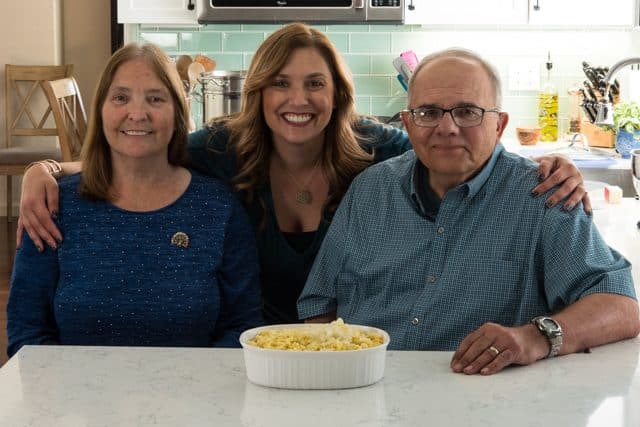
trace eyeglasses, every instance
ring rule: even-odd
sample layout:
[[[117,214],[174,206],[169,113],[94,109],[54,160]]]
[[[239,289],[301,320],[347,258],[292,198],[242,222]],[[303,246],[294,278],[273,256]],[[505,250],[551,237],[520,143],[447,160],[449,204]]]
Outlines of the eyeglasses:
[[[477,126],[481,124],[485,113],[488,112],[500,113],[499,109],[485,109],[475,106],[463,106],[446,109],[431,106],[427,107],[424,106],[406,110],[410,114],[415,125],[422,127],[434,128],[438,126],[445,113],[450,113],[453,120],[456,125],[461,128],[465,128]]]

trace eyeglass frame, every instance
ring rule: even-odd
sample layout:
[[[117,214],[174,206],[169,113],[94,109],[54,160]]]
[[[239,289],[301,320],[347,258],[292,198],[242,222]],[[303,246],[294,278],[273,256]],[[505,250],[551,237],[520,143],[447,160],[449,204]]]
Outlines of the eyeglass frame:
[[[486,112],[492,112],[500,114],[501,112],[498,108],[487,109],[474,105],[461,105],[447,109],[435,106],[423,106],[425,105],[414,108],[402,110],[405,113],[409,113],[414,124],[419,127],[430,128],[436,128],[444,117],[446,113],[449,113],[454,123],[460,128],[470,128],[482,125],[482,123]],[[466,126],[461,126],[457,121],[452,112],[452,111],[465,108],[477,109],[481,111],[480,120],[477,124]],[[440,110],[442,114],[435,125],[431,126],[418,124],[415,119],[416,109],[431,109]]]

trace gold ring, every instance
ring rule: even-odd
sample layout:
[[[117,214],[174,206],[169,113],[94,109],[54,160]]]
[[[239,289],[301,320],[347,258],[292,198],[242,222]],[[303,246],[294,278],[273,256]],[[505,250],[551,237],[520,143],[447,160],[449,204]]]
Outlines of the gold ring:
[[[487,349],[490,351],[494,353],[496,357],[499,353],[500,355],[500,350],[499,350],[495,347],[493,346],[491,346]]]

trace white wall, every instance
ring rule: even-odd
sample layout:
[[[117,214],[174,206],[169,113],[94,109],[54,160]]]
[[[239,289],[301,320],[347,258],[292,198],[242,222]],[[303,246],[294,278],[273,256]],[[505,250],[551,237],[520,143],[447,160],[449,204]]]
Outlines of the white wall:
[[[2,65],[0,69],[0,128],[2,132],[0,139],[2,145],[6,145],[5,122],[5,82],[4,64],[45,65],[60,64],[62,59],[60,0],[22,0],[18,1],[0,1],[0,61]],[[0,177],[0,216],[6,211],[6,177]],[[21,182],[20,178],[13,178],[14,207],[17,201]],[[24,140],[17,143],[28,145],[29,141]]]
[[[62,0],[63,56],[64,62],[74,64],[74,74],[79,86],[87,113],[89,112],[96,84],[103,69],[110,56],[111,43],[110,24],[110,2],[106,0]]]
[[[100,0],[1,0],[0,5],[0,126],[1,131],[0,144],[5,145],[5,105],[4,64],[43,65],[53,65],[65,63],[74,64],[74,76],[78,81],[88,115],[95,85],[100,73],[110,54],[110,6],[108,1]],[[6,177],[0,177],[0,216],[5,215],[6,209]],[[21,181],[20,177],[13,177],[14,215],[18,213],[19,194]],[[41,141],[35,142],[25,139],[17,142],[21,144],[43,143]]]

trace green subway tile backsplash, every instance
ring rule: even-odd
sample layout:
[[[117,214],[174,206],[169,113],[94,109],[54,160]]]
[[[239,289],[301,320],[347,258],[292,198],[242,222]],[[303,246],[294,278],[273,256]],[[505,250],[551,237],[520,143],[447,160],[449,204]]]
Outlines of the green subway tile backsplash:
[[[356,96],[355,101],[355,103],[356,111],[362,114],[369,114],[371,113],[367,113],[371,111],[371,97],[360,96]]]
[[[353,33],[351,36],[351,52],[363,52],[374,53],[379,52],[390,53],[391,41],[391,35],[387,33]]]
[[[222,50],[225,52],[241,52],[248,51],[252,52],[256,50],[259,45],[264,41],[264,33],[262,32],[241,33],[225,32],[222,38]]]
[[[380,115],[392,116],[396,113],[408,107],[407,106],[406,93],[401,92],[398,97],[371,97],[371,107],[373,111],[383,111],[387,114],[377,114]]]
[[[355,89],[357,94],[361,96],[367,95],[374,96],[391,96],[390,85],[391,78],[386,76],[354,76]]]
[[[155,32],[157,33],[151,32],[146,31],[139,34],[140,40],[141,42],[145,42],[152,43],[160,47],[164,50],[170,53],[174,52],[179,51],[178,35],[177,33]]]
[[[237,53],[230,54],[226,53],[217,53],[210,55],[215,59],[217,64],[215,69],[224,70],[232,70],[234,71],[247,69],[249,62],[245,63],[244,60],[243,54]]]
[[[338,51],[342,53],[349,53],[349,35],[347,34],[327,33],[327,35]]]
[[[209,24],[201,27],[201,31],[209,31],[230,32],[242,32],[242,24]]]
[[[181,42],[180,47],[182,51],[189,51],[198,53],[201,52],[208,52],[212,51],[219,52],[222,46],[221,39],[221,33],[203,32],[181,32],[180,37]]]
[[[403,32],[411,32],[417,26],[403,25],[389,25],[378,24],[370,26],[370,32],[382,32],[386,33]]]
[[[371,74],[376,75],[395,75],[397,72],[392,63],[392,62],[399,54],[380,54],[378,55],[370,55],[371,61]]]
[[[371,56],[363,54],[353,55],[347,54],[343,54],[343,59],[344,59],[352,74],[362,74],[366,75],[371,74]]]
[[[594,31],[553,29],[549,30],[498,28],[483,30],[451,26],[431,27],[412,25],[316,25],[315,28],[325,32],[344,58],[353,76],[356,89],[356,108],[359,113],[383,116],[391,116],[406,106],[406,95],[396,78],[397,73],[391,62],[402,51],[413,49],[420,58],[433,51],[452,46],[462,46],[476,50],[493,62],[503,78],[504,107],[510,114],[510,128],[535,120],[537,91],[509,90],[508,74],[510,63],[523,61],[536,62],[543,68],[547,52],[551,51],[554,62],[554,81],[562,95],[571,86],[584,80],[581,64],[583,59],[599,66],[608,66],[625,56],[637,56],[640,52],[640,33],[627,30]],[[283,25],[277,24],[211,24],[191,27],[167,27],[148,25],[131,26],[127,33],[132,40],[157,44],[174,57],[183,53],[191,55],[202,52],[214,58],[220,70],[236,70],[247,69],[256,49],[266,36]],[[560,113],[568,110],[566,97],[560,97]],[[599,48],[576,49],[576,46],[595,46]],[[603,43],[616,49],[603,48]],[[565,126],[566,120],[561,118],[560,123]],[[505,134],[514,134],[512,129]]]
[[[370,27],[366,25],[327,25],[325,31],[330,34],[334,32],[345,33],[368,32]],[[320,27],[316,27],[320,29]]]
[[[403,91],[396,79],[396,71],[390,63],[400,51],[396,52],[391,50],[392,38],[401,36],[405,41],[416,26],[384,25],[318,25],[314,27],[326,33],[336,48],[342,55],[353,77],[357,95],[356,100],[357,111],[363,114],[390,116],[397,112],[397,105],[404,105]],[[158,44],[172,55],[202,53],[215,58],[218,70],[238,70],[247,69],[256,49],[268,34],[283,26],[278,24],[211,24],[190,28],[161,27],[153,26],[138,26],[132,33],[142,42],[150,42]]]

